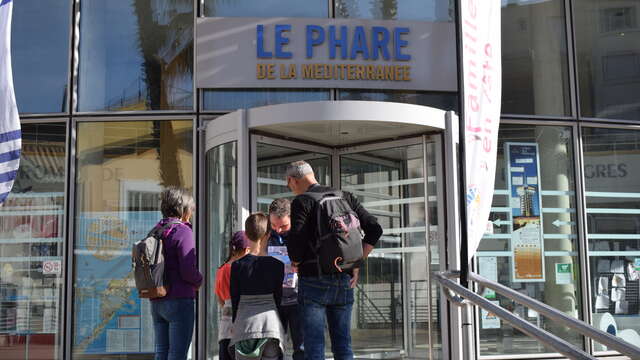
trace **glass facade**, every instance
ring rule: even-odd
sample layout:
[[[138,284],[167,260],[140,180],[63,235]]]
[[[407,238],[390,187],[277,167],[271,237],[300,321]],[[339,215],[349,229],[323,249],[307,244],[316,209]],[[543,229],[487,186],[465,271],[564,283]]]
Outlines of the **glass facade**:
[[[131,268],[131,247],[133,242],[143,238],[161,218],[159,196],[163,186],[178,186],[193,189],[193,122],[188,120],[154,120],[145,121],[84,122],[77,125],[76,168],[74,265],[73,274],[73,358],[89,359],[121,358],[123,354],[154,353],[153,326],[149,301],[138,298]]]
[[[171,1],[161,0],[138,0],[130,2],[90,0],[80,2],[80,18],[78,88],[77,112],[164,110],[193,110],[193,2],[188,0]]]
[[[592,128],[590,127],[583,130],[587,226],[587,242],[589,250],[589,263],[590,275],[592,324],[600,328],[614,328],[617,335],[632,343],[638,344],[640,329],[640,299],[638,292],[640,281],[640,214],[638,210],[640,203],[640,185],[635,179],[635,173],[640,170],[640,130]],[[604,345],[596,344],[595,349],[599,351],[608,350]]]
[[[569,116],[571,112],[571,102],[569,86],[568,51],[566,33],[565,0],[530,1],[514,0],[502,0],[502,62],[503,70],[502,113],[507,114],[559,116]]]
[[[640,90],[640,15],[640,0],[609,1],[599,0],[575,0],[574,5],[575,16],[576,50],[581,115],[585,117],[634,120],[640,120],[640,106],[637,95]]]
[[[14,2],[12,25],[11,53],[14,84],[18,108],[20,113],[62,113],[67,112],[70,50],[71,0],[23,0]]]
[[[344,89],[194,89],[194,21],[196,16],[317,17],[455,22],[454,0],[360,0],[268,1],[184,0],[84,1],[14,0],[12,51],[15,91],[24,129],[21,167],[12,192],[0,210],[0,357],[11,359],[87,358],[150,359],[153,348],[148,306],[134,295],[130,274],[129,248],[159,217],[157,194],[164,185],[180,185],[196,191],[199,208],[209,212],[196,227],[202,270],[207,279],[194,348],[211,360],[217,355],[217,307],[212,291],[215,268],[226,255],[225,240],[237,226],[238,156],[243,150],[233,141],[204,152],[205,135],[199,131],[210,116],[243,108],[304,101],[345,100],[402,102],[456,111],[458,93]],[[537,299],[635,344],[640,343],[638,288],[640,273],[639,194],[634,175],[640,172],[640,158],[636,161],[640,116],[640,0],[502,0],[503,122],[501,126],[490,232],[484,237],[476,262],[476,271]],[[372,303],[385,310],[373,317],[354,315],[354,343],[361,354],[389,352],[384,356],[424,357],[428,348],[433,359],[447,356],[447,306],[428,274],[445,266],[443,240],[438,237],[438,214],[443,205],[427,196],[427,211],[412,204],[380,205],[379,200],[408,201],[430,194],[443,195],[443,188],[428,178],[437,171],[438,145],[428,142],[399,151],[395,147],[342,155],[343,168],[330,161],[319,166],[351,187],[368,186],[376,179],[418,181],[427,170],[426,183],[372,189],[362,199],[380,213],[386,229],[411,228],[413,233],[386,233],[382,253],[369,259],[357,298],[363,310]],[[551,350],[479,310],[477,342],[481,357],[532,358]],[[589,342],[529,310],[490,292],[484,296],[584,349],[600,354],[609,349]],[[536,176],[522,176],[522,185],[509,162],[520,148],[536,152]],[[528,225],[539,230],[539,256],[532,260],[521,257],[517,234]],[[282,184],[260,183],[260,209],[276,194],[287,193]],[[258,177],[266,182],[282,175],[266,166]],[[416,165],[418,146],[427,153],[425,169]],[[267,162],[267,153],[261,152],[260,162]],[[381,347],[368,349],[375,340]],[[397,212],[401,218],[384,217]],[[215,183],[200,182],[214,177]]]
[[[0,208],[0,304],[0,351],[4,359],[58,359],[63,341],[63,331],[61,319],[63,315],[64,252],[66,199],[65,195],[66,165],[66,125],[62,123],[45,124],[24,124],[22,128],[23,137],[20,168],[11,192]]]
[[[492,229],[483,237],[477,257],[478,267],[480,275],[498,282],[556,308],[573,317],[581,318],[582,298],[580,284],[576,219],[576,198],[572,128],[559,126],[502,125],[499,134],[495,189],[490,219]],[[480,355],[533,354],[551,352],[539,343],[507,324],[490,318],[486,312],[482,312],[480,323]],[[580,347],[583,341],[581,336],[567,328],[558,326],[531,310],[490,291],[483,295],[537,325]],[[524,154],[533,162],[531,167],[524,169],[523,161],[516,161]],[[561,265],[572,270],[561,279],[556,267]],[[525,248],[535,243],[537,252],[528,254]]]

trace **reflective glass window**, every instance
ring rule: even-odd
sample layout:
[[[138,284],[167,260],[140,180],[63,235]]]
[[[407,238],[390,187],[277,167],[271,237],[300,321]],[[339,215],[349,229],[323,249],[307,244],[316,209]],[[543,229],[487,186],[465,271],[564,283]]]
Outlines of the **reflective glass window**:
[[[453,22],[455,15],[454,4],[454,0],[357,0],[335,0],[335,18],[342,18],[380,19],[389,20],[402,20],[425,21]]]
[[[192,110],[193,104],[193,1],[185,0],[170,1],[150,0],[115,1],[88,0],[80,2],[80,44],[78,86],[78,111]]]
[[[530,1],[526,0],[502,0],[502,65],[503,69],[502,114],[550,115],[563,116],[571,114],[565,14],[563,0]]]
[[[63,298],[63,270],[64,236],[66,149],[65,144],[66,124],[23,124],[20,166],[11,192],[0,208],[0,350],[4,359],[58,359],[63,341],[61,322]]]
[[[640,103],[638,99],[640,88],[640,0],[607,1],[603,0],[575,0],[574,8],[577,64],[581,115],[587,117],[640,120]]]
[[[335,0],[335,18],[342,18],[388,20],[428,21],[445,22],[453,22],[455,17],[454,4],[453,0],[417,0],[383,1],[357,0]],[[359,100],[399,102],[432,106],[432,103],[439,104],[438,108],[454,109],[455,104],[449,104],[448,100],[439,99],[440,95],[434,94],[428,94],[418,91],[405,91],[363,90],[350,89],[339,91],[338,96],[339,100]]]
[[[576,200],[574,172],[573,137],[572,128],[556,126],[500,125],[495,186],[489,229],[482,239],[476,260],[479,274],[551,306],[572,317],[581,318],[580,265],[578,255],[576,215]],[[507,355],[553,353],[554,351],[485,311],[480,311],[480,355]],[[484,297],[582,349],[584,339],[577,333],[546,319],[536,312],[491,291],[484,291]]]
[[[205,16],[212,17],[231,17],[235,16],[244,17],[328,17],[328,0],[307,0],[303,1],[295,0],[262,0],[258,1],[250,0],[239,0],[235,1],[219,0],[204,0],[204,9]]]
[[[376,101],[382,101],[404,103],[428,106],[444,110],[456,110],[458,106],[457,94],[451,93],[434,93],[410,91],[360,90],[338,90],[338,100],[353,100]]]
[[[70,45],[70,28],[71,0],[21,0],[13,2],[13,8],[11,50],[13,77],[17,104],[20,113],[55,113],[67,111],[67,89],[69,74]]]
[[[213,89],[203,91],[203,110],[218,111],[225,111],[284,103],[329,100],[330,96],[329,90],[293,89]],[[329,16],[328,1],[324,0],[301,1],[293,0],[271,0],[261,1],[243,0],[237,1],[215,0],[205,0],[205,16],[236,17],[325,17]]]
[[[640,210],[640,184],[637,179],[640,172],[640,131],[617,129],[583,128],[585,188],[590,272],[592,325],[636,345],[640,344]],[[595,351],[608,350],[605,346],[595,343]]]
[[[330,90],[298,89],[227,89],[213,90],[203,91],[203,110],[218,111],[226,111],[285,103],[330,100]]]
[[[137,298],[131,267],[131,247],[134,242],[145,237],[161,217],[159,195],[164,186],[178,186],[191,189],[193,185],[193,122],[189,120],[166,121],[81,122],[77,125],[75,215],[74,254],[72,348],[73,356],[84,359],[139,359],[141,353],[154,353],[154,335],[149,300]]]

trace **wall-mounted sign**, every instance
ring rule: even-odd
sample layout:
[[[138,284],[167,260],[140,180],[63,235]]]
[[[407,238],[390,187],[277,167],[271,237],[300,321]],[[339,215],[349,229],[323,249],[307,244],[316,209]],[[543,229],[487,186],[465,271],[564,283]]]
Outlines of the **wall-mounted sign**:
[[[525,282],[544,281],[545,277],[543,232],[541,205],[538,146],[536,143],[504,143],[507,159],[512,229],[512,238],[511,245],[513,253],[513,282]]]
[[[196,41],[196,82],[198,88],[342,88],[456,91],[457,81],[455,27],[453,23],[346,19],[286,18],[214,18],[198,18]]]

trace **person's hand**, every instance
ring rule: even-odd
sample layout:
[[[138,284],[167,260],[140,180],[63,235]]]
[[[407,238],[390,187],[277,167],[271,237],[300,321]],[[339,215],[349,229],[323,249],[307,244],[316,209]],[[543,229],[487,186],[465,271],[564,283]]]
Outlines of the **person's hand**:
[[[357,284],[359,277],[359,268],[355,268],[354,270],[353,268],[353,274],[351,279],[349,283],[350,287],[351,288],[355,288]]]

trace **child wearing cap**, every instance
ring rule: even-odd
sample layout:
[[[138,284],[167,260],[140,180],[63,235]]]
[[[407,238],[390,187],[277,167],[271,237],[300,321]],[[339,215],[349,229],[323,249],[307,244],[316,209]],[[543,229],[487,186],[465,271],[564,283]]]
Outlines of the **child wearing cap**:
[[[229,344],[231,339],[232,317],[232,311],[230,289],[230,283],[231,263],[236,260],[243,257],[249,252],[250,242],[244,231],[239,231],[234,233],[229,242],[229,253],[227,259],[222,266],[217,269],[215,279],[215,292],[218,302],[222,309],[219,321],[219,329],[218,333],[219,347],[219,360],[231,360],[235,359],[234,352],[229,349]]]

